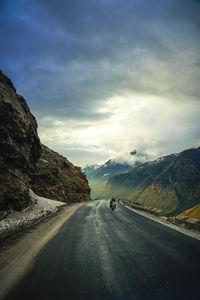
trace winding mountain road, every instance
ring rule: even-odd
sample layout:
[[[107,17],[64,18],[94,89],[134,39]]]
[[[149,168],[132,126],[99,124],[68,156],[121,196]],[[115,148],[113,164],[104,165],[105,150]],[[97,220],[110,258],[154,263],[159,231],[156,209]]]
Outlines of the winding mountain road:
[[[110,209],[106,200],[98,200],[81,207],[76,212],[62,227],[56,236],[48,242],[39,254],[32,268],[7,296],[5,300],[37,300],[43,299],[54,300],[96,300],[132,299],[142,300],[157,299],[161,300],[166,299],[199,299],[200,257],[200,241],[191,238],[131,211],[119,204],[113,213]]]

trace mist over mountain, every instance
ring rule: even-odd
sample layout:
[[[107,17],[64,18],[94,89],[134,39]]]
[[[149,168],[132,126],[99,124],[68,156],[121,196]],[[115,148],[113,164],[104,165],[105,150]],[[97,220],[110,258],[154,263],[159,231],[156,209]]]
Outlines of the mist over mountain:
[[[114,156],[113,156],[111,160],[116,163],[122,164],[129,165],[133,167],[137,165],[145,162],[155,157],[150,156],[150,155],[143,152],[139,151],[135,149],[134,150],[128,151],[119,152],[119,153]]]
[[[82,169],[84,173],[87,177],[88,179],[90,177],[95,170],[101,166],[102,165],[95,164],[93,165],[87,165],[84,167]]]
[[[81,168],[87,177],[89,184],[91,188],[91,195],[93,198],[96,197],[101,197],[107,183],[108,179],[118,174],[123,173],[133,168],[142,164],[143,164],[143,162],[148,160],[148,156],[144,154],[140,153],[136,150],[131,150],[130,152],[124,153],[120,153],[116,156],[111,159],[110,159],[101,165],[96,165],[86,166],[85,168]]]

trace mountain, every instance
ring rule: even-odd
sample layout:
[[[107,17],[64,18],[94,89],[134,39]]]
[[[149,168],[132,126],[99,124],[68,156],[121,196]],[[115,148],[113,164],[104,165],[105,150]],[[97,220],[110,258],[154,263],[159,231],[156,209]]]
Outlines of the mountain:
[[[94,168],[93,172],[88,172],[88,169],[83,169],[83,172],[88,175],[87,176],[91,190],[91,197],[94,198],[98,198],[102,197],[102,192],[104,189],[106,185],[108,179],[114,175],[125,171],[133,167],[127,164],[123,164],[117,163],[111,160],[109,160],[104,164],[96,168]],[[89,167],[92,169],[93,167],[94,166]]]
[[[119,174],[127,171],[134,167],[138,166],[142,164],[144,160],[147,160],[147,156],[137,152],[138,151],[134,150],[129,153],[130,157],[130,158],[129,162],[128,162],[121,160],[114,159],[110,159],[105,163],[101,165],[94,165],[88,166],[82,169],[83,171],[86,175],[89,182],[89,184],[91,188],[91,196],[94,198],[98,197],[96,198],[102,197],[103,193],[103,189],[104,190],[109,179],[117,174]],[[133,158],[134,155],[134,160]]]
[[[140,203],[149,206],[161,208],[168,214],[174,215],[192,207],[194,205],[200,202],[200,148],[186,150],[178,154],[174,154],[159,158],[160,159],[150,162],[148,162],[125,173],[112,177],[108,182],[104,191],[104,196],[109,197],[114,196],[120,198],[126,198],[131,201]]]
[[[88,178],[97,178],[104,177],[109,178],[113,176],[122,172],[126,171],[132,167],[130,164],[126,163],[122,164],[123,163],[119,163],[110,159],[107,162],[100,166],[96,168],[95,167],[92,173],[88,174]]]
[[[28,189],[31,187],[41,196],[51,196],[56,200],[61,200],[67,202],[72,202],[90,199],[90,189],[86,179],[80,168],[73,166],[68,160],[46,147],[42,146],[37,132],[37,123],[35,118],[32,114],[24,98],[16,93],[16,90],[9,78],[0,71],[0,210],[11,209],[20,210],[32,204]]]
[[[90,177],[95,170],[101,166],[102,165],[95,164],[93,165],[86,165],[86,166],[82,168],[82,170],[88,179]]]
[[[85,175],[81,172],[81,168],[75,166],[67,160],[67,159],[56,152],[43,145],[42,146],[42,154],[40,158],[37,163],[36,168],[31,186],[31,188],[37,195],[48,198],[69,203],[85,200],[85,201],[90,200],[90,189]]]
[[[9,208],[20,209],[30,204],[31,200],[29,194],[29,184],[33,176],[37,160],[40,156],[42,150],[40,141],[37,132],[37,123],[34,117],[31,113],[25,99],[16,93],[16,90],[11,81],[11,80],[0,71],[0,209],[5,209]]]
[[[110,197],[111,195],[116,197],[123,198],[127,198],[131,200],[137,201],[140,195],[153,181],[164,169],[176,159],[176,154],[171,154],[173,155],[166,156],[158,159],[154,161],[147,162],[123,174],[120,174],[113,177],[108,181],[105,192]]]

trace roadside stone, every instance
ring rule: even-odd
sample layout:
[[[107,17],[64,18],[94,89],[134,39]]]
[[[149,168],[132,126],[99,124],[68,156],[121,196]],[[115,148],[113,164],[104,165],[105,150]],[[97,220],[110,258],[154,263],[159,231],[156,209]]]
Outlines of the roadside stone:
[[[175,224],[175,217],[168,217],[167,219],[170,223]]]
[[[182,224],[184,223],[185,225],[185,221],[189,218],[186,216],[177,216],[177,218],[176,216],[174,220],[177,225]]]
[[[137,204],[132,203],[131,206],[134,208],[138,209],[142,209],[142,207]]]
[[[145,207],[145,212],[149,212],[148,213],[150,212],[150,208],[149,207]]]
[[[155,213],[157,209],[158,208],[151,208],[150,211],[151,214],[155,214]]]
[[[190,229],[194,229],[200,231],[200,220],[192,218],[191,218],[185,221],[185,223],[186,227]]]
[[[161,209],[158,209],[154,210],[155,217],[156,216],[160,216],[164,213],[163,212]]]
[[[149,207],[145,207],[145,211],[149,213],[151,213],[151,209],[153,209]]]

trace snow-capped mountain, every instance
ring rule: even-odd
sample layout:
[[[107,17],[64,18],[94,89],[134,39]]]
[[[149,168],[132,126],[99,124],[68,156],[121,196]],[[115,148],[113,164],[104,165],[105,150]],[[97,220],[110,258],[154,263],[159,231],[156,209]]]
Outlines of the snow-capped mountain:
[[[132,168],[140,165],[147,161],[148,161],[149,157],[147,155],[139,153],[135,150],[132,150],[129,154],[128,152],[129,157],[125,159],[122,157],[117,156],[113,158],[102,164],[98,164],[86,166],[87,167],[82,168],[83,173],[84,172],[88,179],[92,178],[96,178],[105,177],[109,178],[117,174],[123,173]]]
[[[82,170],[87,177],[87,178],[90,177],[91,174],[102,165],[95,164],[93,165],[86,165],[86,166],[82,168]]]
[[[139,154],[136,150],[132,150],[125,158],[122,156],[118,156],[111,159],[101,165],[93,165],[87,166],[84,168],[82,168],[83,173],[84,172],[88,179],[91,190],[92,197],[97,197],[101,195],[101,191],[104,187],[108,180],[109,179],[114,176],[128,171],[129,170],[142,164],[146,161],[148,160],[148,156],[140,153]]]

